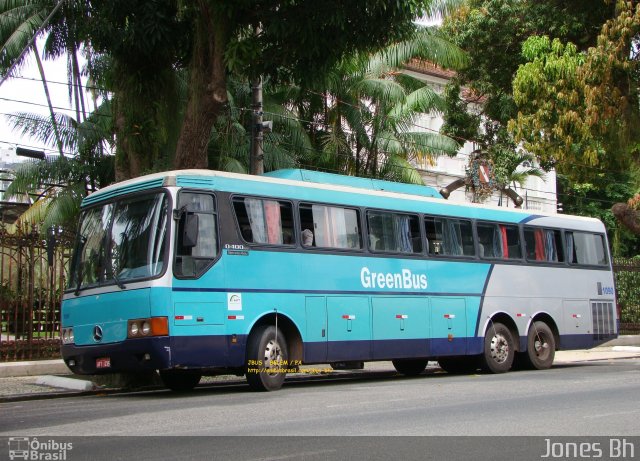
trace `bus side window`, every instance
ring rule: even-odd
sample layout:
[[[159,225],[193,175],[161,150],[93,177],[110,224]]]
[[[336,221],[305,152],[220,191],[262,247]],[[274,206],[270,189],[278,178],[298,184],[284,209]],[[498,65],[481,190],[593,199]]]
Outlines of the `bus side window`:
[[[249,243],[271,244],[278,245],[289,245],[294,243],[293,234],[293,212],[291,203],[283,201],[246,197],[234,197],[233,202],[234,211],[243,240]]]
[[[214,197],[210,194],[187,192],[180,192],[178,197],[177,218],[177,240],[175,254],[174,272],[176,276],[189,277],[198,277],[207,269],[217,256],[218,252],[217,217]],[[193,229],[187,234],[184,229],[188,222],[192,225],[197,225],[197,229]]]
[[[300,208],[301,230],[309,229],[313,232],[314,242],[314,246],[326,248],[351,249],[361,249],[362,247],[358,211],[354,209],[316,204],[301,204]]]
[[[549,262],[564,262],[564,256],[561,235],[559,230],[525,227],[524,231],[526,255],[528,261]]]
[[[475,257],[475,249],[473,243],[473,235],[471,223],[470,221],[453,218],[445,218],[425,217],[425,223],[426,233],[429,246],[427,251],[432,255],[458,256]]]
[[[419,221],[417,216],[396,213],[376,211],[367,212],[368,232],[370,248],[375,251],[405,253],[422,253],[422,241],[420,235]]]
[[[481,258],[498,259],[521,259],[521,253],[519,231],[517,226],[503,224],[489,223],[478,223],[477,230]]]

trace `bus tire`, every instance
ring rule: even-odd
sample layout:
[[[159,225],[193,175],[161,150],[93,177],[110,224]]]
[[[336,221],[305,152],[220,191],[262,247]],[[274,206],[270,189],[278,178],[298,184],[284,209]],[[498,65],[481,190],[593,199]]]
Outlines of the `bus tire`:
[[[453,374],[469,374],[475,372],[479,367],[478,356],[462,356],[460,357],[443,357],[438,359],[439,366],[448,373]]]
[[[252,390],[257,391],[274,391],[281,388],[286,375],[286,368],[289,368],[288,363],[288,351],[285,337],[279,329],[272,325],[264,325],[259,327],[250,335],[247,348],[247,357],[246,378],[248,383]]]
[[[202,376],[200,373],[183,371],[169,370],[161,370],[159,374],[164,386],[175,392],[186,392],[192,390],[199,382]]]
[[[392,360],[392,363],[397,372],[405,376],[416,376],[421,374],[425,370],[429,360],[421,359],[414,359],[408,360],[404,360]]]
[[[484,352],[481,357],[481,364],[483,369],[492,373],[503,373],[511,370],[515,355],[515,344],[510,330],[504,324],[491,322],[485,334],[484,343]]]
[[[555,338],[551,329],[545,322],[539,321],[535,321],[531,326],[528,333],[527,342],[527,351],[523,358],[525,366],[531,369],[543,370],[551,367],[555,357],[555,351],[556,347]]]

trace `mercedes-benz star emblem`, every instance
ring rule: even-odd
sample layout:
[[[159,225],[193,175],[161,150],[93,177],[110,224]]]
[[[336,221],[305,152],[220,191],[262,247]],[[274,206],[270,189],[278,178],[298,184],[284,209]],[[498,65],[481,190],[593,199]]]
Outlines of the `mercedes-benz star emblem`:
[[[103,332],[102,328],[98,325],[96,325],[93,330],[93,337],[96,342],[100,342],[102,340],[103,336]]]

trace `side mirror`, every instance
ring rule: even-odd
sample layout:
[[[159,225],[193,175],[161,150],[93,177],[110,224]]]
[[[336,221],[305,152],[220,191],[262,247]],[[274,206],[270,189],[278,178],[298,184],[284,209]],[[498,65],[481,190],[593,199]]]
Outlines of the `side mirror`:
[[[196,246],[198,242],[199,224],[199,218],[197,214],[193,213],[186,213],[184,216],[184,225],[182,239],[182,246],[185,248],[192,248]]]

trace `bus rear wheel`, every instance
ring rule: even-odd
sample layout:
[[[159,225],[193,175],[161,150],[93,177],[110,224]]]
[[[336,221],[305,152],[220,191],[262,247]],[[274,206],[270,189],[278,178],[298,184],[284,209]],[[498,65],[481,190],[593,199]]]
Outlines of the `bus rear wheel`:
[[[511,332],[504,324],[496,322],[492,322],[486,332],[484,342],[484,352],[482,356],[482,368],[493,373],[503,373],[511,370],[515,355],[515,344]]]
[[[539,321],[535,321],[531,326],[528,333],[527,344],[527,350],[524,362],[528,368],[540,370],[550,368],[554,360],[556,344],[554,335],[549,326],[545,322]]]
[[[403,375],[408,376],[416,376],[422,373],[425,369],[428,363],[428,360],[420,359],[414,359],[410,360],[392,360],[392,363],[397,372]]]
[[[285,336],[274,326],[270,325],[266,325],[257,328],[251,335],[248,342],[247,351],[247,366],[246,378],[249,385],[254,391],[274,391],[281,388],[285,378],[288,365],[288,351]]]
[[[161,370],[159,374],[164,386],[176,392],[186,392],[192,390],[199,382],[202,376],[200,373],[183,371],[169,370]]]

